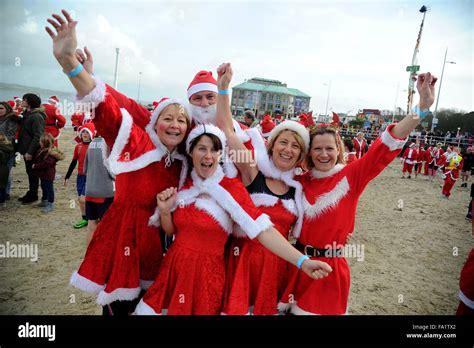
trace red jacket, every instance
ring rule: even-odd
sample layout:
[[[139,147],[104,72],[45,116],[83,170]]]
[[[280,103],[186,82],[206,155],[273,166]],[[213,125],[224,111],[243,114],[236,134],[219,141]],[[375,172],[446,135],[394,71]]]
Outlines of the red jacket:
[[[45,124],[45,133],[52,134],[53,138],[57,139],[60,133],[60,129],[64,127],[66,123],[66,118],[61,114],[59,109],[55,106],[50,104],[43,104],[45,115],[46,113]]]

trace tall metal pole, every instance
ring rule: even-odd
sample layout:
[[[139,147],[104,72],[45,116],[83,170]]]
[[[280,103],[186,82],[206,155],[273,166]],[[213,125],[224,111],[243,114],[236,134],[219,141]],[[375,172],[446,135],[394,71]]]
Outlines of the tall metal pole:
[[[399,88],[400,82],[398,82],[397,87],[397,89],[395,101],[393,114],[392,119],[392,125],[394,122],[396,111],[396,106],[399,92]]]
[[[114,83],[114,89],[117,89],[118,81],[118,76],[119,64],[119,60],[120,48],[116,48],[116,59],[115,66]]]
[[[325,116],[328,116],[327,111],[328,109],[328,105],[330,93],[331,83],[331,79],[329,82],[328,94],[327,98],[326,107]]]
[[[415,83],[417,72],[412,69],[411,73],[410,71],[408,90],[407,113],[410,114],[412,107],[413,100],[413,96],[415,92],[415,86],[414,81]],[[417,61],[417,56],[419,49],[425,17],[428,10],[427,6],[422,6],[419,11],[423,13],[423,18],[420,27],[417,40],[412,58],[411,66],[416,65]]]
[[[141,82],[141,78],[142,72],[139,72],[139,80],[138,89],[138,93],[137,102],[140,103],[140,94]]]
[[[437,118],[437,112],[438,104],[440,97],[440,92],[443,79],[444,72],[447,54],[448,48],[447,46],[445,53],[445,56],[444,56],[442,72],[440,80],[435,108],[434,114],[431,127],[431,132],[433,132],[438,119]]]

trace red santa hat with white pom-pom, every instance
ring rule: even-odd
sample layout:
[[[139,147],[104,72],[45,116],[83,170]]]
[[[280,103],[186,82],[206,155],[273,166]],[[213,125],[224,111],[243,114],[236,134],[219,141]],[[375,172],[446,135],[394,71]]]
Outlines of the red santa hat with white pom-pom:
[[[190,84],[189,84],[187,92],[188,92],[188,100],[193,94],[204,91],[208,91],[218,93],[217,83],[216,79],[212,76],[212,72],[203,70],[198,72],[194,77]]]

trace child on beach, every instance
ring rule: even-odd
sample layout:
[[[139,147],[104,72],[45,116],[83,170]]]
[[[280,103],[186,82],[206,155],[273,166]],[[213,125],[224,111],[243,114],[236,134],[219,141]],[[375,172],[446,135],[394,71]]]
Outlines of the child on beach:
[[[64,181],[64,186],[67,186],[69,179],[78,163],[78,173],[76,182],[82,219],[73,226],[76,230],[82,228],[88,225],[85,206],[85,198],[86,176],[84,172],[84,164],[89,144],[90,144],[94,136],[95,131],[95,127],[93,123],[86,123],[79,129],[79,135],[81,139],[81,143],[79,143],[75,146],[73,158],[71,162]]]
[[[40,138],[40,149],[36,155],[32,167],[34,175],[40,178],[40,182],[43,194],[41,201],[36,207],[42,207],[44,213],[50,213],[54,208],[54,181],[56,173],[56,162],[64,159],[64,155],[54,146],[54,139],[52,135],[48,133],[44,133]]]

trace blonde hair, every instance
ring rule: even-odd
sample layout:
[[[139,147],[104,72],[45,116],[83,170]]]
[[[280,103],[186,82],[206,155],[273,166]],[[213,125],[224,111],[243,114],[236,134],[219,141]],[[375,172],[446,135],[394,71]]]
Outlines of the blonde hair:
[[[48,149],[52,149],[54,146],[54,139],[51,134],[47,133],[45,133],[41,135],[40,140],[40,144],[43,144],[44,148]]]
[[[334,137],[337,149],[339,150],[339,152],[336,164],[345,164],[344,156],[345,148],[340,136],[338,130],[330,126],[318,126],[310,128],[310,150],[307,155],[307,165],[309,169],[314,168],[314,164],[311,157],[311,151],[312,145],[314,138],[318,135],[330,134]]]
[[[299,134],[292,130],[288,129],[283,129],[282,131],[275,136],[268,142],[267,147],[267,151],[269,156],[272,156],[272,153],[275,142],[284,131],[289,131],[293,135],[299,146],[301,151],[299,156],[296,162],[297,164],[303,160],[306,155],[305,147],[304,142],[302,138]]]
[[[188,115],[186,108],[181,105],[182,104],[176,103],[171,103],[161,110],[161,111],[158,115],[157,120],[158,122],[158,120],[165,110],[166,110],[170,107],[173,106],[177,108],[179,113],[186,117],[187,128],[190,129],[191,126],[190,115]]]

